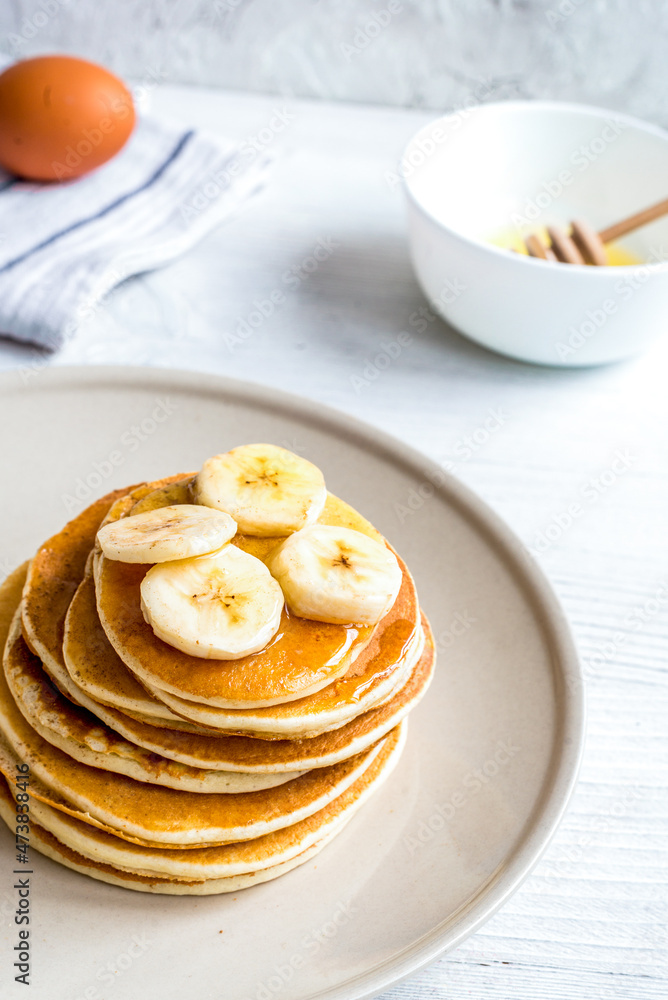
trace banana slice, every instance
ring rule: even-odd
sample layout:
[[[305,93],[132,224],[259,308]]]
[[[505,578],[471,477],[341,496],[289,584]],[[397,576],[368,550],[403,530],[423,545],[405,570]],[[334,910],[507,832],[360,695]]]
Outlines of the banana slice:
[[[402,581],[402,573],[395,555],[382,544],[355,530],[343,527],[315,525],[293,534],[273,550],[267,560],[268,568],[280,584],[291,612],[298,616],[317,621],[345,624],[375,624],[389,611],[397,597]]]
[[[198,475],[197,498],[199,503],[228,512],[237,522],[241,534],[265,537],[287,535],[315,522],[323,509],[327,494],[323,474],[316,466],[288,450],[269,444],[251,444],[236,448],[207,460]]]
[[[141,584],[141,605],[144,618],[159,638],[180,650],[196,657],[218,659],[237,659],[262,649],[276,633],[279,627],[284,601],[280,586],[260,560],[233,545],[228,545],[211,555],[156,565],[148,571]]]
[[[133,515],[169,506],[195,503],[194,491],[196,476],[191,477],[158,488],[149,493],[133,505],[132,510]]]
[[[172,505],[125,517],[105,525],[97,532],[97,539],[104,554],[109,559],[129,563],[159,563],[203,555],[221,548],[235,535],[237,527],[235,522],[228,514],[192,504]]]

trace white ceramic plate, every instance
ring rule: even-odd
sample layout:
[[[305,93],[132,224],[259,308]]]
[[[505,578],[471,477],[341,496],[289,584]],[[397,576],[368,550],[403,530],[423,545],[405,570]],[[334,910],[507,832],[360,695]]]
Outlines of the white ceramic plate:
[[[407,559],[439,643],[437,675],[427,696],[411,718],[407,749],[394,775],[335,842],[310,863],[276,881],[230,896],[200,898],[152,896],[112,887],[67,870],[33,852],[32,899],[33,1000],[159,1000],[185,995],[204,1000],[353,1000],[374,995],[416,971],[473,932],[512,894],[534,865],[558,824],[575,780],[584,735],[582,683],[568,627],[551,589],[519,542],[481,501],[426,459],[378,431],[316,405],[263,388],[204,375],[145,369],[59,368],[5,374],[0,381],[2,561],[8,571],[86,503],[110,488],[199,467],[203,458],[244,441],[272,441],[301,452],[323,468],[329,487],[369,517]],[[0,836],[0,993],[8,1000],[26,995],[9,970],[16,938],[13,839],[3,825]]]

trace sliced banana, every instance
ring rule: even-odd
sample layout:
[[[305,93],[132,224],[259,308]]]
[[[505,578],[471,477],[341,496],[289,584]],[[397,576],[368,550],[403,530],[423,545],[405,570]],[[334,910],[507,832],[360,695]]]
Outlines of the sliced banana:
[[[207,460],[198,475],[197,498],[201,504],[227,512],[237,521],[240,534],[260,536],[278,536],[290,534],[316,521],[325,504],[327,493],[323,474],[314,464],[286,449],[271,444],[251,444],[236,448]]]
[[[192,475],[179,481],[167,484],[152,491],[134,503],[131,513],[134,515],[164,507],[179,504],[194,504],[195,500],[194,491],[196,476]]]
[[[235,521],[228,514],[193,504],[176,504],[131,515],[105,525],[97,532],[97,539],[104,554],[109,559],[129,563],[160,563],[208,554],[222,547],[235,535],[237,528]]]
[[[298,616],[317,621],[345,624],[375,624],[388,612],[396,600],[402,581],[402,573],[395,555],[382,544],[353,529],[319,524],[311,526],[291,535],[272,552],[266,561],[270,571],[280,584],[291,612]]]
[[[284,600],[280,586],[260,560],[233,545],[228,545],[213,554],[154,566],[148,571],[141,584],[141,605],[144,618],[159,638],[180,650],[196,657],[218,659],[236,659],[261,650],[276,633],[279,627]]]

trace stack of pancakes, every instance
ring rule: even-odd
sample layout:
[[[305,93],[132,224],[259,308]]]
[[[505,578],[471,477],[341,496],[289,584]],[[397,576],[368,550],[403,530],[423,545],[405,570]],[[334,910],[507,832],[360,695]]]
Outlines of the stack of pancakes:
[[[216,661],[194,658],[157,638],[141,614],[139,587],[149,566],[110,561],[95,544],[101,523],[170,504],[190,502],[193,476],[182,476],[112,493],[90,506],[39,549],[31,563],[12,573],[0,591],[0,642],[4,647],[4,671],[0,676],[0,772],[0,814],[13,832],[16,822],[16,777],[19,764],[30,766],[30,846],[71,868],[110,883],[156,893],[205,894],[231,891],[275,877],[308,860],[336,835],[394,767],[405,741],[406,717],[425,691],[433,670],[434,648],[428,625],[420,612],[413,580],[402,562],[403,582],[394,606],[376,626],[353,627],[306,620],[284,612],[278,634],[262,651],[236,660]],[[381,536],[356,511],[330,494],[318,522],[351,527],[381,541]],[[232,543],[262,559],[281,540],[240,535]]]

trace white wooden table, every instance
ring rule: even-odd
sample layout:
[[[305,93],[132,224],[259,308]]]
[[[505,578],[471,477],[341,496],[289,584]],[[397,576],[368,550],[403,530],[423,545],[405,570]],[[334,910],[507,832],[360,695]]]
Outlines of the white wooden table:
[[[23,367],[29,379],[45,364],[137,364],[199,369],[278,386],[343,409],[401,438],[454,470],[504,517],[539,559],[564,603],[581,649],[589,696],[588,741],[580,785],[562,827],[539,866],[512,900],[479,933],[414,979],[386,994],[393,998],[623,998],[668,997],[667,941],[668,823],[668,669],[665,662],[668,633],[668,340],[638,361],[595,370],[548,370],[524,365],[487,353],[438,322],[420,323],[423,302],[407,257],[401,192],[385,181],[409,135],[429,117],[423,113],[304,102],[172,87],[154,92],[154,111],[234,137],[264,136],[277,109],[288,122],[268,142],[280,154],[266,191],[185,258],[160,271],[131,280],[113,292],[61,353],[52,358],[0,340],[0,367]],[[382,372],[373,359],[405,330],[413,338]],[[258,310],[269,314],[245,337],[243,322]]]

